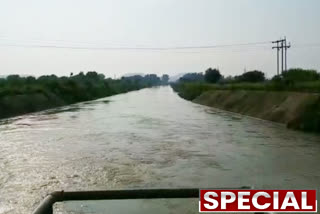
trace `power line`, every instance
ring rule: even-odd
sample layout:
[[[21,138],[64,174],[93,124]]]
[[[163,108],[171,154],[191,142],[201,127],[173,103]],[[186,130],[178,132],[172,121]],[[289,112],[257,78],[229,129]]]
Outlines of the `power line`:
[[[131,47],[127,47],[123,46],[124,44],[121,46],[112,45],[114,42],[104,42],[106,41],[98,42],[93,42],[75,41],[55,39],[56,40],[46,40],[34,38],[28,39],[12,39],[5,36],[0,36],[0,40],[11,41],[19,44],[0,44],[2,46],[15,46],[28,47],[53,48],[63,48],[86,49],[108,49],[115,50],[119,49],[120,50],[125,49],[150,50],[154,50],[189,49],[208,49],[229,47],[246,46],[264,45],[276,42],[268,41],[261,42],[239,43],[228,44],[218,45],[213,45],[191,46],[182,46],[160,47],[148,47],[144,45],[136,45]],[[316,47],[320,47],[320,43],[304,43],[300,44],[295,44],[292,48]],[[75,44],[95,45],[95,47],[89,46],[75,46]],[[106,46],[107,44],[110,45],[110,44],[113,46]],[[39,44],[33,44],[35,43],[41,43]],[[44,44],[49,42],[50,44]],[[53,45],[52,43],[57,43]],[[97,48],[96,46],[101,46]]]
[[[291,48],[315,48],[320,47],[320,43],[305,43],[303,44],[296,44],[291,46]]]
[[[76,49],[97,50],[152,50],[156,51],[177,50],[182,50],[203,49],[208,49],[223,48],[234,47],[249,46],[253,46],[267,44],[271,43],[269,42],[254,42],[252,43],[240,43],[234,44],[214,45],[192,46],[182,46],[160,47],[141,47],[137,46],[129,47],[100,47],[78,46],[71,45],[43,44],[1,44],[0,42],[0,46],[11,46],[15,47],[34,48],[46,48],[67,49]]]
[[[0,41],[2,40],[15,42],[19,42],[36,43],[66,43],[66,44],[70,43],[74,45],[75,44],[93,45],[107,45],[105,44],[111,45],[109,44],[113,42],[110,42],[106,43],[106,42],[99,43],[95,42],[89,42],[77,41],[63,40],[59,39],[51,40],[46,40],[33,38],[29,39],[14,39],[6,37],[1,37],[0,35]],[[115,43],[114,41],[113,43]]]
[[[197,49],[208,48],[225,47],[240,46],[257,45],[268,44],[272,42],[270,41],[262,41],[264,42],[259,42],[239,43],[228,44],[218,45],[213,45],[193,46],[181,46],[161,47],[147,47],[144,45],[136,45],[132,47],[124,47],[127,48],[133,49],[136,48],[159,49]],[[57,42],[61,43],[82,44],[89,44],[94,45],[103,46],[107,44],[106,42],[98,42],[100,43],[94,42],[90,42],[61,40],[47,40],[32,38],[34,39],[13,39],[6,37],[1,37],[0,35],[0,40],[7,40],[15,42],[15,41],[20,42],[26,42],[55,43]],[[106,47],[109,48],[119,48],[117,47]],[[110,40],[108,43],[110,45]],[[113,42],[111,42],[111,43],[115,43]],[[124,48],[123,47],[119,47],[122,48]]]

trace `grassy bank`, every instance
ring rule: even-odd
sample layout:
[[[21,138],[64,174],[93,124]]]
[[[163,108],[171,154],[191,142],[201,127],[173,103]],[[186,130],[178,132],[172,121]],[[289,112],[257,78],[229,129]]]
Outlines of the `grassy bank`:
[[[172,84],[172,88],[183,98],[205,105],[264,119],[287,124],[288,128],[306,131],[320,132],[320,97],[318,93],[320,92],[320,82],[302,82],[298,84],[290,85],[281,85],[273,82],[253,83],[221,84],[193,83],[182,83]]]
[[[78,102],[91,100],[130,91],[162,84],[161,80],[155,75],[138,76],[126,77],[118,80],[106,79],[104,75],[93,72],[89,72],[86,74],[81,73],[80,74],[68,77],[58,77],[54,75],[48,76],[42,76],[38,78],[30,77],[21,77],[17,75],[13,75],[0,79],[0,118],[4,118],[23,114],[74,103]]]
[[[222,84],[213,84],[201,82],[186,83],[180,82],[182,83],[173,83],[171,86],[178,92],[180,96],[186,99],[191,100],[195,98],[205,91],[212,90],[248,90],[265,91],[269,91],[284,92],[282,91],[291,92],[297,92],[316,93],[320,93],[320,81],[301,82],[297,82],[292,84],[287,84],[279,83],[271,81],[259,83],[244,83]]]

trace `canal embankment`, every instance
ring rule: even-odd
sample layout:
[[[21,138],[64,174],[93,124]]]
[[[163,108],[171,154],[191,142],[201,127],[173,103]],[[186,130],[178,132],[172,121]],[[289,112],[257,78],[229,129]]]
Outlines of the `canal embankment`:
[[[305,131],[320,132],[320,94],[316,93],[297,92],[289,91],[277,91],[255,90],[222,90],[203,87],[196,92],[187,87],[172,87],[177,91],[180,96],[196,103],[241,114],[262,119],[286,124],[288,128]]]

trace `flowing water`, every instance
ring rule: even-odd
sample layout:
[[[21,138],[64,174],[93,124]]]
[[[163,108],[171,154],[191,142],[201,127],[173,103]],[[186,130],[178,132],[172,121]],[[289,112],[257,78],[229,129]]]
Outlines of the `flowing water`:
[[[0,213],[30,213],[38,204],[45,195],[52,191],[63,190],[88,190],[134,188],[179,187],[221,187],[252,186],[256,188],[303,188],[320,189],[320,136],[288,130],[282,125],[243,116],[199,105],[182,99],[175,94],[170,87],[160,87],[137,91],[59,108],[0,121]],[[198,213],[195,209],[191,213]]]

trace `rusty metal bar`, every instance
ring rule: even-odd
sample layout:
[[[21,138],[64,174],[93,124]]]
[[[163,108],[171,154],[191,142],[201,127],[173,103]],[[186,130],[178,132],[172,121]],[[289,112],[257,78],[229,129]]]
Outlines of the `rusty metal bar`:
[[[55,197],[51,196],[53,195],[48,195],[40,204],[33,213],[34,214],[53,214],[53,206],[56,201]]]
[[[32,214],[53,214],[53,204],[57,202],[68,201],[75,201],[98,200],[114,200],[137,199],[150,199],[173,198],[199,198],[199,189],[191,188],[193,189],[144,189],[122,190],[117,190],[95,191],[82,191],[68,192],[60,191],[54,192],[49,195],[43,200],[39,206]],[[210,189],[252,189],[249,187],[244,187],[237,188],[207,188]]]

